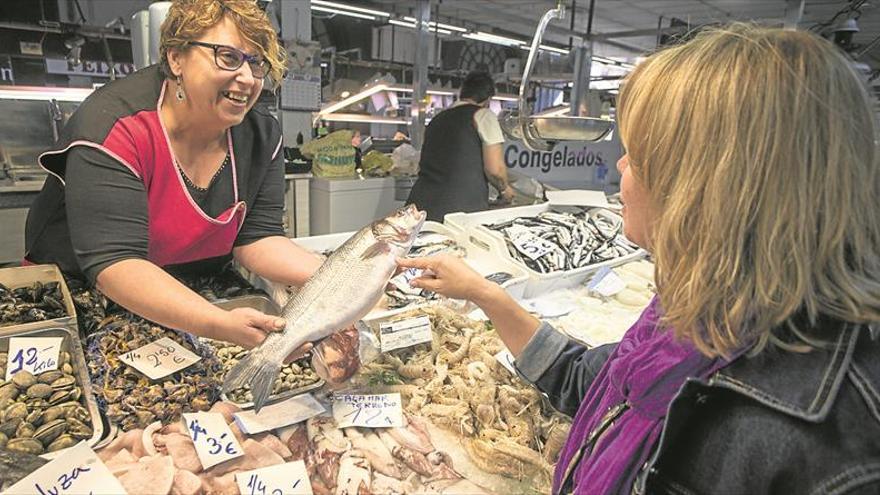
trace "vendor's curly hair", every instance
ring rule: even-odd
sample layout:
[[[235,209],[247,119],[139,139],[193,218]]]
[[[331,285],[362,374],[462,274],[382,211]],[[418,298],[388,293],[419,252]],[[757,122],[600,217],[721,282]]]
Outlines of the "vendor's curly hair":
[[[656,213],[647,244],[656,261],[656,280],[666,325],[710,356],[727,355],[754,343],[754,353],[769,343],[790,347],[776,331],[787,327],[809,344],[839,338],[829,327],[825,336],[807,335],[802,331],[823,315],[854,323],[880,322],[880,174],[874,106],[863,79],[843,53],[828,41],[807,32],[735,24],[701,33],[688,43],[658,52],[639,64],[621,88],[618,110],[621,136],[635,179],[645,186]]]
[[[256,47],[264,59],[270,66],[269,75],[276,87],[282,79],[286,66],[287,57],[286,52],[280,44],[276,33],[265,12],[260,9],[254,0],[174,0],[161,27],[160,54],[160,66],[167,77],[173,77],[167,61],[167,52],[172,49],[184,50],[189,42],[195,40],[203,33],[221,21],[227,15],[237,27],[244,38]]]

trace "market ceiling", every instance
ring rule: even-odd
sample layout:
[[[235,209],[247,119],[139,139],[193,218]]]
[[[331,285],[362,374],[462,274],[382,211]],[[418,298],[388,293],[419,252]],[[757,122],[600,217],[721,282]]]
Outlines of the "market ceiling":
[[[668,26],[673,22],[681,22],[691,26],[713,23],[754,20],[782,23],[791,10],[800,6],[800,1],[771,0],[596,0],[591,33],[603,34],[657,29],[659,25]],[[556,0],[442,0],[435,3],[432,15],[447,23],[468,28],[485,30],[495,28],[494,32],[528,39],[533,34],[537,21],[547,9],[555,7]],[[880,43],[871,44],[880,34],[880,1],[853,0],[849,1],[805,0],[799,29],[818,30],[839,13],[837,20],[856,17],[859,31],[853,38],[853,43],[867,49],[861,60],[876,68],[880,67]],[[545,39],[557,45],[569,45],[568,31],[583,33],[587,31],[590,0],[566,0],[565,5],[570,9],[565,20],[554,23],[548,31]],[[639,36],[615,37],[597,47],[596,52],[602,55],[617,57],[634,57],[637,53],[650,51],[657,45],[658,37],[656,33]],[[370,0],[366,1],[345,1],[344,3],[369,7],[399,15],[412,15],[415,1]],[[570,12],[574,6],[574,26]],[[858,7],[856,12],[848,12],[854,7]]]

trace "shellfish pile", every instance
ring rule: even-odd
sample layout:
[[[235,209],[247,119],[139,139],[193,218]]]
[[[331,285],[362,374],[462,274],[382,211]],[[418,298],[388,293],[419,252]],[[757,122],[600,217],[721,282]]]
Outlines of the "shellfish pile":
[[[399,392],[404,398],[406,412],[427,418],[434,424],[460,435],[470,459],[480,470],[529,483],[537,491],[548,491],[552,470],[570,427],[570,420],[553,411],[537,390],[507,370],[494,356],[505,349],[498,336],[484,323],[470,319],[442,306],[434,306],[400,315],[401,319],[426,314],[431,318],[434,333],[433,342],[384,354],[378,361],[365,365],[354,384],[374,391],[388,393]]]
[[[80,441],[90,439],[93,434],[91,414],[81,401],[82,391],[74,376],[69,353],[62,351],[59,356],[59,369],[43,372],[35,376],[27,371],[20,371],[12,375],[9,381],[0,382],[0,448],[15,452],[38,455],[71,447]],[[0,353],[0,363],[4,377],[7,361],[7,353]]]
[[[309,365],[309,355],[282,367],[275,382],[270,400],[280,395],[318,383],[320,379]],[[221,363],[223,376],[245,356],[248,351],[237,345],[220,341],[206,341],[209,345],[215,349],[217,357]],[[227,399],[239,405],[252,402],[253,398],[249,388],[239,388],[227,394]]]
[[[5,326],[59,318],[66,316],[66,311],[63,301],[63,296],[59,282],[45,283],[37,282],[29,286],[11,289],[0,283],[0,327]]]
[[[502,234],[512,257],[536,272],[543,273],[576,269],[631,254],[639,249],[624,237],[622,229],[622,221],[613,221],[602,208],[582,209],[578,208],[574,212],[566,211],[545,211],[533,217],[519,217],[514,219],[484,226]]]
[[[165,422],[178,420],[183,412],[206,411],[219,397],[222,367],[212,350],[199,343],[190,335],[164,328],[135,316],[116,315],[105,319],[93,334],[88,336],[86,342],[86,359],[89,365],[89,372],[98,404],[109,420],[126,431],[136,428],[143,428],[157,420]],[[168,337],[201,357],[200,361],[180,371],[154,381],[120,361],[118,356],[164,337]]]

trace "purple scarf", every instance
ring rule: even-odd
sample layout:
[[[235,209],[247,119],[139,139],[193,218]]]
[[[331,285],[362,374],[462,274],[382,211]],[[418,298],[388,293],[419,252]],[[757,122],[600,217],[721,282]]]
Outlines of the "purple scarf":
[[[704,379],[729,363],[722,359],[709,359],[701,354],[691,345],[676,341],[672,332],[658,329],[659,299],[655,297],[636,322],[627,332],[592,383],[574,419],[570,433],[556,466],[553,492],[558,493],[569,465],[591,432],[599,425],[608,410],[625,402],[630,405],[599,438],[591,450],[585,451],[580,461],[573,469],[574,493],[607,495],[630,492],[638,472],[647,460],[660,435],[669,404],[689,376]]]

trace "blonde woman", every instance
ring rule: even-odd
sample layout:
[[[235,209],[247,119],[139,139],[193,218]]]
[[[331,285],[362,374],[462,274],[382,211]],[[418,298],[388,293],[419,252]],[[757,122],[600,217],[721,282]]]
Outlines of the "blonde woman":
[[[618,116],[626,155],[619,163],[626,235],[651,252],[656,264],[657,296],[619,344],[586,350],[519,308],[504,292],[451,258],[427,258],[399,263],[433,271],[413,284],[452,297],[470,299],[482,307],[515,357],[518,371],[546,394],[557,409],[573,417],[573,427],[555,470],[554,492],[601,494],[635,493],[730,494],[880,493],[880,346],[870,324],[880,320],[880,187],[874,118],[867,91],[845,57],[831,44],[808,33],[737,25],[700,34],[691,42],[654,54],[635,69],[621,91]]]
[[[215,271],[233,257],[253,272],[285,284],[302,285],[321,262],[285,239],[282,224],[284,170],[280,126],[268,112],[255,104],[267,79],[277,85],[285,68],[285,54],[268,19],[253,0],[175,0],[161,29],[161,63],[109,84],[96,91],[78,108],[53,148],[41,155],[40,162],[51,174],[29,214],[26,231],[27,263],[57,263],[66,274],[89,279],[107,296],[133,312],[166,326],[251,347],[263,341],[266,332],[278,329],[278,320],[251,309],[220,310],[165,272]]]

